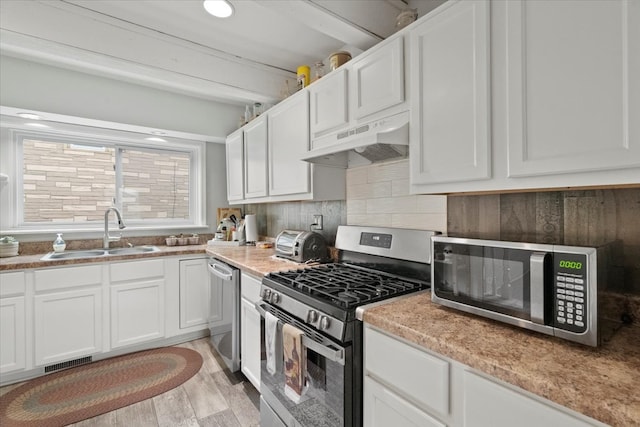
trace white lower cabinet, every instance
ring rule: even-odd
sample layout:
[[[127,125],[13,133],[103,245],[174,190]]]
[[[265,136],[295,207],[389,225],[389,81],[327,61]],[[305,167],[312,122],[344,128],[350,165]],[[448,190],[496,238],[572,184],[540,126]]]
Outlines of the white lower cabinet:
[[[35,352],[34,365],[40,366],[87,356],[103,352],[103,342],[102,265],[90,265],[85,266],[42,270],[35,270],[34,324]]]
[[[396,425],[403,426],[506,427],[520,426],[525,427],[554,426],[573,427],[606,426],[600,422],[521,389],[480,373],[467,366],[442,356],[434,354],[375,329],[365,323],[364,342],[364,425],[373,427]]]
[[[26,319],[25,308],[25,281],[24,272],[0,273],[0,373],[5,373],[14,371],[24,369],[26,365],[26,328],[25,323]]]
[[[180,305],[179,309],[180,313],[180,328],[182,329],[200,326],[206,326],[210,316],[210,302],[211,286],[209,280],[209,274],[207,268],[207,258],[189,259],[179,261],[180,269]]]
[[[241,371],[250,381],[259,392],[260,390],[260,376],[262,325],[261,317],[254,304],[260,299],[259,294],[261,282],[253,277],[243,273],[241,277],[241,306],[240,310],[241,340]]]
[[[463,412],[464,416],[464,425],[470,427],[493,427],[508,426],[531,427],[546,426],[583,427],[602,424],[596,422],[591,423],[573,416],[555,408],[546,403],[534,399],[469,370],[465,370],[464,375],[464,386],[463,390],[464,398]]]
[[[365,403],[364,422],[364,426],[373,427],[403,426],[410,427],[446,427],[446,425],[429,415],[378,382],[367,376],[364,379],[364,399]]]
[[[164,275],[164,262],[160,259],[117,263],[110,264],[110,292],[111,304],[110,315],[111,337],[111,347],[116,348],[164,337],[164,288],[165,284]]]

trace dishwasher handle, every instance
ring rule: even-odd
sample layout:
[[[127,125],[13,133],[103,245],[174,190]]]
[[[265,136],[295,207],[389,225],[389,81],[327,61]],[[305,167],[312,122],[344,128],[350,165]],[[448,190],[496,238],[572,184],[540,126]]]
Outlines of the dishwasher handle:
[[[228,281],[232,280],[233,276],[233,273],[226,264],[220,263],[215,260],[209,260],[208,265],[208,269],[210,273],[223,280]]]

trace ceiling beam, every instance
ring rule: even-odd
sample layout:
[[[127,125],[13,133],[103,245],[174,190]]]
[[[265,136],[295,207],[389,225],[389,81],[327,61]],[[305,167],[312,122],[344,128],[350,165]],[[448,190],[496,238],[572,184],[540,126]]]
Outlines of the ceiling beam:
[[[372,33],[357,25],[345,19],[328,9],[310,0],[290,0],[286,1],[277,1],[269,2],[269,8],[285,15],[316,31],[327,35],[337,40],[341,41],[346,45],[351,45],[363,50],[368,49],[384,39],[382,37]],[[259,3],[259,0],[252,0]]]

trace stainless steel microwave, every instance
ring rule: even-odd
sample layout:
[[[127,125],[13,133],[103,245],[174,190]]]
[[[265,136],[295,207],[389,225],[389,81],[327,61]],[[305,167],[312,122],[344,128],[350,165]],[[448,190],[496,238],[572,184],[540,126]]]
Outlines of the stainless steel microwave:
[[[596,247],[582,247],[524,243],[434,236],[432,240],[432,271],[431,276],[432,302],[536,331],[592,346],[598,346],[605,332],[602,328],[605,319],[621,319],[621,313],[610,313],[616,307],[612,304],[603,304],[602,291],[607,279],[613,244]]]

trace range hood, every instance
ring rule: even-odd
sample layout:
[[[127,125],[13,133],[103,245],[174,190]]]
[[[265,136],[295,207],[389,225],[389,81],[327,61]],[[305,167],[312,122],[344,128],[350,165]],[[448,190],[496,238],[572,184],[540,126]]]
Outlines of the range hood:
[[[302,160],[313,163],[321,164],[329,166],[346,168],[350,165],[360,165],[407,157],[409,141],[409,112],[404,112],[399,114],[329,134],[313,140],[313,145],[322,147],[308,152]]]

